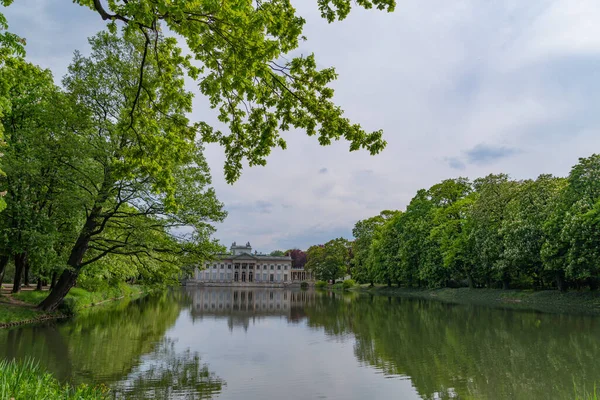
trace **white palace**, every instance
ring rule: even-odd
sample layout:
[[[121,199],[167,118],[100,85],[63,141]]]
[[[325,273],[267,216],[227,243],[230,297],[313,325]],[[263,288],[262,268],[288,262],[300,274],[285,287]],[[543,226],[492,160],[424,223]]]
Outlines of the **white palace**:
[[[244,246],[239,246],[234,242],[231,247],[229,254],[220,254],[215,257],[215,261],[205,263],[203,270],[197,268],[194,272],[194,278],[192,283],[204,284],[215,286],[243,285],[248,286],[286,286],[293,283],[298,283],[311,280],[311,273],[301,268],[292,268],[292,260],[290,256],[270,256],[253,252],[249,242]]]

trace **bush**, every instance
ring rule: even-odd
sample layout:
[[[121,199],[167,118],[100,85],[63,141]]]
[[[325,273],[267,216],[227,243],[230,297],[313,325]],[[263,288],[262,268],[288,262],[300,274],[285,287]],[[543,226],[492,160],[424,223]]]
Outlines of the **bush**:
[[[323,289],[326,287],[327,287],[328,283],[320,280],[315,283],[316,288]]]
[[[342,282],[338,282],[332,285],[332,289],[339,290],[343,290],[344,288],[344,286]]]
[[[0,361],[0,399],[28,400],[31,399],[76,399],[80,400],[97,399],[108,399],[108,390],[105,386],[99,387],[91,387],[86,385],[82,385],[75,387],[67,384],[63,385],[50,374],[42,370],[37,363],[30,359],[24,362],[10,361],[4,360]]]
[[[301,289],[308,289],[309,285],[308,282],[302,282],[300,285]]]
[[[58,311],[62,313],[63,314],[68,315],[70,316],[75,314],[77,310],[77,301],[72,297],[65,297],[61,302],[58,307]]]
[[[351,279],[346,279],[348,280],[343,281],[343,287],[344,289],[348,289],[356,285],[355,281]]]

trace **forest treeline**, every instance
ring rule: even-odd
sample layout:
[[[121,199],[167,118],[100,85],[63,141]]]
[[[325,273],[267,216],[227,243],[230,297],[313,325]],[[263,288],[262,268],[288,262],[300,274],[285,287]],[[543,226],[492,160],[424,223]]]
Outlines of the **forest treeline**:
[[[600,274],[600,155],[595,154],[587,158],[581,158],[571,170],[567,179],[544,174],[533,180],[514,180],[505,174],[492,174],[472,181],[466,178],[449,179],[417,192],[404,211],[383,211],[379,215],[356,222],[353,230],[354,240],[348,262],[353,279],[365,283],[376,283],[426,287],[455,287],[459,286],[503,288],[557,288],[563,291],[572,288],[588,287],[592,290],[598,289]]]

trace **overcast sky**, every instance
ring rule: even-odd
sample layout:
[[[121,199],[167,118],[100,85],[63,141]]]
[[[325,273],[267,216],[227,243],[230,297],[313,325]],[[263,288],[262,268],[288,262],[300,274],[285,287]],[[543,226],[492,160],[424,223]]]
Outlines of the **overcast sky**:
[[[542,173],[565,175],[578,158],[600,151],[600,3],[596,0],[454,0],[401,0],[394,14],[356,9],[347,20],[329,25],[318,16],[316,1],[299,0],[294,3],[307,21],[305,33],[308,38],[300,50],[305,54],[315,52],[321,67],[335,66],[340,77],[335,84],[336,100],[346,111],[347,116],[368,130],[383,129],[388,145],[383,153],[373,158],[364,152],[348,152],[348,143],[341,141],[325,148],[301,132],[287,132],[288,150],[274,150],[265,167],[248,168],[234,185],[225,184],[222,171],[223,153],[218,146],[209,146],[206,153],[213,173],[214,187],[230,214],[224,224],[219,225],[216,237],[226,245],[249,241],[259,252],[295,247],[304,248],[341,236],[349,238],[355,221],[378,214],[382,209],[403,209],[418,189],[427,188],[443,179],[461,176],[476,177],[504,171],[515,178],[533,178]],[[28,59],[44,67],[51,68],[57,80],[65,74],[74,50],[88,51],[87,39],[105,26],[98,15],[69,1],[43,0],[20,0],[4,10],[12,31],[28,39]],[[213,121],[213,114],[201,97],[197,97],[192,119]]]

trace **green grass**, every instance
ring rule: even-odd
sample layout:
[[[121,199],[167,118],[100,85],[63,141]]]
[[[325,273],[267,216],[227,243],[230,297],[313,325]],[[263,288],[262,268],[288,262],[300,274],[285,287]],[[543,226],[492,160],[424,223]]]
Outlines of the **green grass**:
[[[589,392],[585,390],[581,391],[584,393],[580,393],[580,391],[575,384],[575,400],[598,400],[600,399],[600,395],[598,394],[598,390],[596,386],[595,384],[593,390],[594,391],[590,392]]]
[[[37,305],[48,295],[48,291],[24,291],[10,296],[30,305],[26,306],[11,304],[7,297],[0,296],[0,325],[12,323],[37,320],[37,319],[48,316],[69,315],[78,313],[89,307],[108,302],[123,297],[129,297],[143,294],[145,289],[139,286],[133,286],[124,284],[120,284],[119,286],[107,288],[104,290],[96,292],[90,292],[80,288],[72,288],[57,313],[46,313],[36,310],[33,306]]]
[[[0,363],[0,399],[28,400],[33,399],[62,399],[67,400],[71,399],[75,400],[108,399],[108,390],[105,386],[93,387],[82,385],[76,387],[66,384],[62,384],[58,381],[49,373],[40,369],[39,365],[32,360],[21,362],[1,360]]]
[[[27,308],[19,306],[16,306],[4,303],[0,303],[0,324],[4,324],[13,322],[30,320],[35,319],[45,314],[35,310],[31,308]]]
[[[138,286],[133,286],[125,284],[120,284],[119,286],[106,288],[105,290],[94,292],[87,291],[81,288],[76,287],[71,289],[65,299],[65,301],[71,303],[72,310],[75,311],[110,300],[140,294],[142,293],[142,288]],[[13,297],[30,304],[38,304],[47,296],[48,292],[32,291],[24,291],[13,295]]]
[[[431,299],[460,304],[471,304],[525,310],[532,310],[550,313],[571,313],[600,315],[600,292],[580,291],[571,291],[564,293],[554,290],[544,290],[540,291],[526,290],[477,289],[462,288],[454,289],[449,288],[437,289],[424,289],[414,288],[378,286],[370,289],[366,284],[350,289],[385,295]]]

